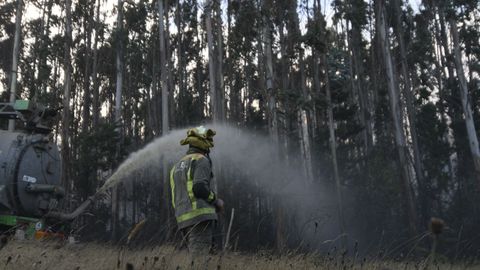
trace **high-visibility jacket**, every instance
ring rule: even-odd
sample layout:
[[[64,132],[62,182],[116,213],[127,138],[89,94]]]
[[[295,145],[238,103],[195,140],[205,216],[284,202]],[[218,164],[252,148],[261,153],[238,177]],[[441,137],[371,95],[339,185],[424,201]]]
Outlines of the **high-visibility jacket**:
[[[188,154],[183,158],[171,169],[170,176],[170,184],[172,204],[175,211],[175,215],[179,229],[194,225],[200,222],[210,220],[217,220],[217,216],[215,208],[212,204],[215,199],[215,194],[212,188],[216,186],[214,183],[210,160],[202,154],[193,152]],[[208,190],[206,194],[203,198],[194,192],[194,186]]]

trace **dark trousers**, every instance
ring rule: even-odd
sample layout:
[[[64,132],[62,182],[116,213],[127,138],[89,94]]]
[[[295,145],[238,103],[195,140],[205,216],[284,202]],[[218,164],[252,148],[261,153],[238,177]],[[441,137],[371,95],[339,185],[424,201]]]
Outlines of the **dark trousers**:
[[[183,229],[183,231],[187,244],[188,249],[194,258],[200,256],[206,256],[211,252],[213,243],[213,221],[204,221]]]

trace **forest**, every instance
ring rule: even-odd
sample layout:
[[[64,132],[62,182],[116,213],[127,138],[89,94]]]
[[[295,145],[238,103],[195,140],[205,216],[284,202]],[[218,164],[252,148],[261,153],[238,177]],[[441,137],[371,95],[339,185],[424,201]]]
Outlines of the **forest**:
[[[112,188],[85,214],[74,221],[69,229],[83,240],[124,242],[131,228],[140,222],[146,222],[137,243],[159,244],[178,240],[168,192],[169,145],[177,145],[187,128],[203,125],[218,129],[218,159],[213,148],[212,157],[220,195],[225,200],[226,212],[219,229],[224,239],[232,217],[231,250],[330,250],[343,247],[350,252],[375,253],[388,251],[392,254],[429,254],[432,239],[438,237],[438,251],[447,258],[476,257],[480,251],[480,149],[477,135],[480,131],[480,3],[475,0],[203,0],[1,0],[0,6],[0,103],[24,99],[61,109],[53,124],[53,138],[62,151],[62,182],[66,192],[63,208],[73,209],[97,191],[122,163],[140,149],[161,146],[151,160],[141,160],[142,168],[128,175],[131,180],[140,178],[144,181],[126,181]],[[445,225],[440,236],[431,234],[432,219]],[[2,119],[0,128],[13,130],[13,125]],[[279,192],[275,186],[289,186]],[[244,167],[231,170],[232,164]]]

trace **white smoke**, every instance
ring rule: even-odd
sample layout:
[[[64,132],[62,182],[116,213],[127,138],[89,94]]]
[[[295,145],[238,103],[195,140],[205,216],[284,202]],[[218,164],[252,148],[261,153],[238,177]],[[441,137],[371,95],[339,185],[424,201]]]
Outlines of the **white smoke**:
[[[323,241],[334,238],[339,234],[337,223],[336,206],[332,190],[326,190],[318,179],[307,179],[302,169],[298,153],[288,153],[288,157],[280,154],[279,147],[267,136],[244,131],[234,127],[223,125],[211,126],[218,134],[214,137],[215,145],[211,152],[215,174],[220,171],[228,171],[228,175],[241,175],[241,181],[247,181],[246,185],[253,188],[258,188],[272,197],[281,199],[285,214],[296,220],[298,232],[293,232],[305,239],[303,245],[319,247]],[[162,171],[164,164],[172,164],[177,161],[185,154],[187,147],[179,145],[180,140],[185,138],[187,129],[171,131],[167,136],[157,138],[143,148],[131,154],[118,168],[100,189],[99,193],[105,191],[121,182],[140,179],[137,177],[133,177],[133,173],[148,170]],[[230,182],[236,179],[221,179],[217,179],[218,183],[228,188]]]

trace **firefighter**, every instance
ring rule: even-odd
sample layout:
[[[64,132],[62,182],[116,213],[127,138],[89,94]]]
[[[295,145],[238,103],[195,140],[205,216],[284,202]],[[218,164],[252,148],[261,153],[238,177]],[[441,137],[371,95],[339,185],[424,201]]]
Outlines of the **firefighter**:
[[[170,173],[170,185],[172,202],[178,227],[182,232],[186,239],[189,252],[195,257],[209,254],[212,248],[213,242],[213,232],[214,224],[218,218],[217,213],[222,212],[224,208],[224,203],[221,199],[217,198],[212,170],[212,162],[209,155],[210,149],[214,146],[213,141],[216,132],[210,129],[206,129],[202,126],[187,130],[187,137],[179,142],[182,145],[190,145],[186,155],[180,161],[175,164]]]

